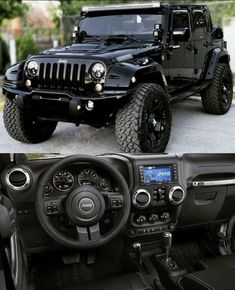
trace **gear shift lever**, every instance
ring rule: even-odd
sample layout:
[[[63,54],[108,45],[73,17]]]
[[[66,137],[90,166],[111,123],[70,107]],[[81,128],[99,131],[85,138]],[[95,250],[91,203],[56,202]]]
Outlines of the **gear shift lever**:
[[[141,244],[136,242],[136,243],[133,244],[133,247],[137,261],[139,264],[140,265],[142,265],[142,261],[141,257],[142,249]]]
[[[178,271],[178,266],[174,260],[170,257],[170,250],[172,243],[172,234],[169,232],[164,232],[163,235],[163,240],[165,251],[166,249],[166,254],[164,259],[163,260],[166,266],[169,271]]]
[[[164,232],[163,235],[164,248],[166,249],[166,260],[169,260],[169,253],[172,243],[172,234],[169,232]]]

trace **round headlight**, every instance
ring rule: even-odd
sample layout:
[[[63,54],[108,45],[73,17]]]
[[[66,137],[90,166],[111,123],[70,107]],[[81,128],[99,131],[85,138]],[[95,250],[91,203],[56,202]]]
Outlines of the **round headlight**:
[[[106,70],[105,66],[101,63],[94,63],[91,68],[91,76],[95,79],[102,79],[105,75]]]
[[[26,68],[28,74],[33,77],[37,75],[39,67],[37,62],[35,61],[30,61],[27,66],[27,70]]]

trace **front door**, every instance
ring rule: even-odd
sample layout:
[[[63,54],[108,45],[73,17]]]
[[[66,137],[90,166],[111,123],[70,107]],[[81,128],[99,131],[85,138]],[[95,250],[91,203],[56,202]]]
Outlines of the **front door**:
[[[183,29],[188,29],[189,33],[189,38],[185,41],[180,41],[172,45],[172,50],[169,50],[168,61],[168,71],[170,79],[190,79],[194,78],[194,61],[195,61],[193,53],[193,44],[191,34],[191,24],[189,11],[185,9],[181,10],[175,10],[172,12],[171,31],[171,35],[174,30]]]

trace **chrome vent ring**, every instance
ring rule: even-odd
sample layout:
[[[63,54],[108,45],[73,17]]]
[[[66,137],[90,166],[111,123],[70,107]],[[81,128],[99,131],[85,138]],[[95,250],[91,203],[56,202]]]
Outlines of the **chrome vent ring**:
[[[26,189],[30,186],[31,182],[31,178],[30,175],[27,170],[26,170],[22,168],[12,168],[11,170],[7,172],[6,177],[6,182],[8,186],[12,189],[16,191],[22,191]]]

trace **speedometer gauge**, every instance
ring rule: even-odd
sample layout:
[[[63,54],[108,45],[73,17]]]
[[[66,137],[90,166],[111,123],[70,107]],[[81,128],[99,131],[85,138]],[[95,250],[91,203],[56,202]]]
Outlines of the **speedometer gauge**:
[[[74,178],[72,174],[68,171],[64,170],[61,170],[54,175],[53,180],[53,184],[56,189],[60,191],[68,191],[73,186],[74,182]]]
[[[78,177],[78,181],[79,185],[89,185],[93,186],[97,185],[98,180],[98,176],[95,170],[94,170],[90,168],[85,168],[79,173]]]

